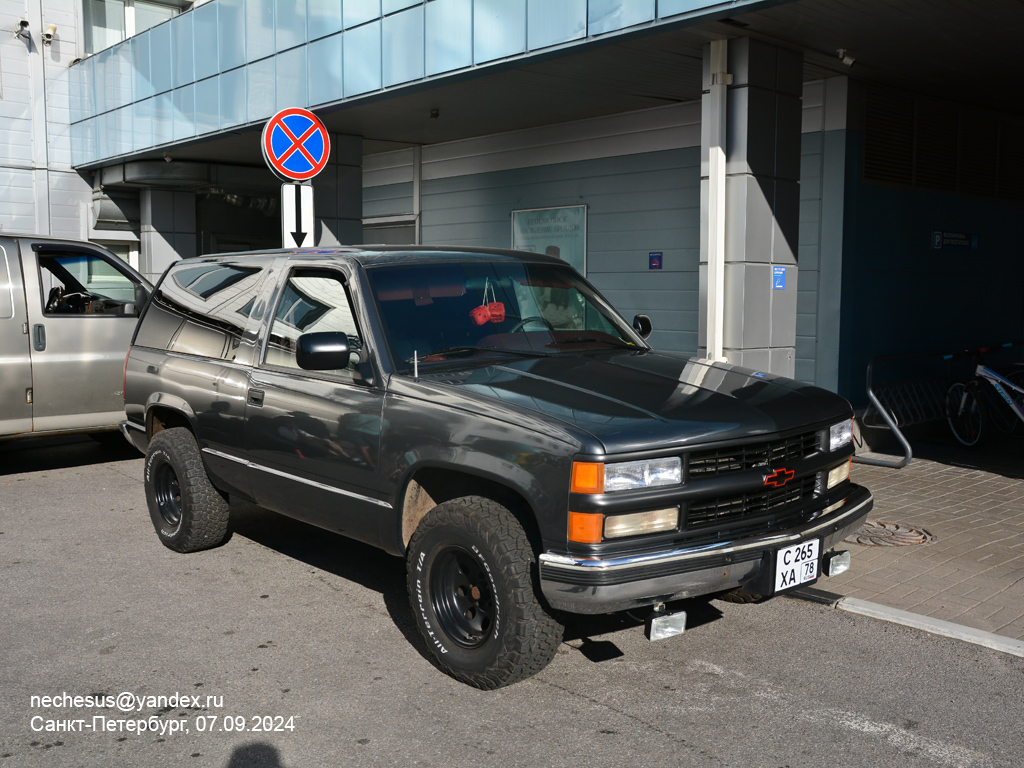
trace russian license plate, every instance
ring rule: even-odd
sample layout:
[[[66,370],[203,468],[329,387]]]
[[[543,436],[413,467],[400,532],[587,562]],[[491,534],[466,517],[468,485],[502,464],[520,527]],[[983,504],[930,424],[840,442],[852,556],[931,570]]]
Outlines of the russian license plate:
[[[818,577],[818,571],[820,540],[813,539],[778,550],[776,562],[775,591],[780,592],[814,580]]]

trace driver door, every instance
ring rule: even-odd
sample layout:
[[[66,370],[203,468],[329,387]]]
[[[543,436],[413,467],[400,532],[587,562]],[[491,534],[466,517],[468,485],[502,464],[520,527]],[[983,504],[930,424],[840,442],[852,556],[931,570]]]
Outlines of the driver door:
[[[136,324],[135,287],[144,283],[142,278],[111,254],[77,245],[21,240],[21,248],[28,314],[33,378],[33,431],[113,427],[123,416],[122,373],[125,356]]]

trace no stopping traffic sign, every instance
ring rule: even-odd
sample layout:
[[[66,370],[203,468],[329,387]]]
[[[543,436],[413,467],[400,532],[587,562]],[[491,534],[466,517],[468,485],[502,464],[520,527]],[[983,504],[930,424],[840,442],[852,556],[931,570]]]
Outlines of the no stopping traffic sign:
[[[326,166],[330,152],[330,143],[325,125],[312,113],[302,108],[289,108],[276,113],[265,125],[261,140],[262,151],[267,164],[278,176],[287,181],[305,181],[315,176]]]

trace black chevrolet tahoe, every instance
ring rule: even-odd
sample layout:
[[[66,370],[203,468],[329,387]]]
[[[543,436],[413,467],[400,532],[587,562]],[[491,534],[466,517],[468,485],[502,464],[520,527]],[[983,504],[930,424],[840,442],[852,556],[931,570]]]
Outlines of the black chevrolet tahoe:
[[[853,423],[850,405],[836,394],[767,373],[656,351],[646,343],[652,325],[645,315],[627,323],[588,282],[561,260],[536,254],[484,249],[372,247],[239,254],[181,261],[168,268],[143,312],[125,363],[125,435],[146,454],[144,482],[152,523],[165,546],[184,553],[218,546],[229,537],[229,494],[405,557],[412,614],[441,669],[467,684],[492,689],[527,678],[549,663],[562,639],[564,614],[646,610],[651,636],[681,632],[683,624],[664,606],[681,598],[717,594],[768,597],[846,568],[850,554],[833,550],[869,514],[872,496],[850,480]]]

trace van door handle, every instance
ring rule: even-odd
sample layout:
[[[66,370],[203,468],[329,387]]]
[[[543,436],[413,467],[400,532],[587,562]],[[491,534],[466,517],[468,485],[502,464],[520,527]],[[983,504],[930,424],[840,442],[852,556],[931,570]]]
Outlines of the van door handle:
[[[248,404],[253,406],[262,407],[264,403],[265,392],[261,390],[251,389],[248,391],[247,402]]]
[[[45,350],[46,346],[46,339],[45,326],[41,324],[35,324],[33,327],[33,331],[32,335],[33,339],[33,347],[35,351],[40,352]]]

